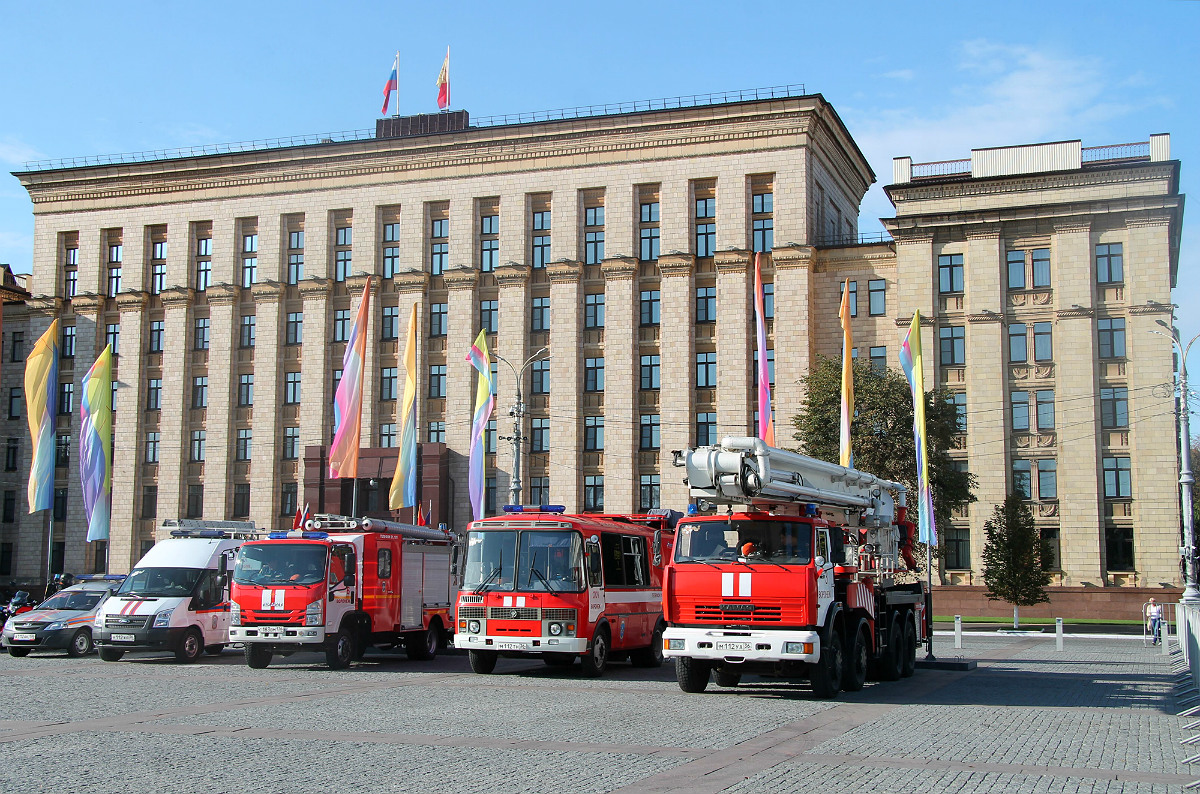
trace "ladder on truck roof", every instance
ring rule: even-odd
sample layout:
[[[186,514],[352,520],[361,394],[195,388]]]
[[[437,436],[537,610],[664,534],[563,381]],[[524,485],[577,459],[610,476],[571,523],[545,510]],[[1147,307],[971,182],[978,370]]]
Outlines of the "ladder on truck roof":
[[[251,539],[263,537],[267,531],[257,528],[253,521],[184,519],[164,519],[161,523],[161,529],[169,531],[170,537],[197,537]]]
[[[887,526],[895,521],[895,499],[905,506],[905,487],[899,483],[882,479],[868,473],[768,446],[757,437],[724,437],[720,444],[673,452],[674,466],[686,467],[690,495],[717,504],[743,504],[755,506],[791,503],[813,503],[823,506],[861,509],[865,526]]]
[[[447,542],[453,537],[448,531],[432,527],[400,523],[377,518],[362,518],[328,514],[317,514],[306,522],[306,529],[328,532],[377,532],[401,535],[410,538]]]

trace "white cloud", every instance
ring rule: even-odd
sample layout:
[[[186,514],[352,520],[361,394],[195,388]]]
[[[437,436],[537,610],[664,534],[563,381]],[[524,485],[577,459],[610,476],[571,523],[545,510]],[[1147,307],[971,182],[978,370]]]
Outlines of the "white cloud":
[[[882,73],[881,77],[885,78],[908,81],[913,80],[916,76],[916,72],[911,69],[901,69]]]
[[[0,138],[0,162],[19,166],[32,160],[43,159],[41,153],[33,147],[12,138]]]

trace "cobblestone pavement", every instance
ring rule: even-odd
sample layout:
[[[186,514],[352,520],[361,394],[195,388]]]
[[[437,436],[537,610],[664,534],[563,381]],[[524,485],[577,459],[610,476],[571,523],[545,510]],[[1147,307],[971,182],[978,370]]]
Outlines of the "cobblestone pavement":
[[[234,651],[185,667],[162,655],[130,655],[118,664],[49,654],[0,659],[0,784],[12,791],[315,792],[342,790],[458,792],[794,792],[820,790],[898,792],[1065,792],[1163,794],[1180,791],[1194,778],[1181,761],[1190,754],[1173,688],[1172,659],[1132,638],[1068,637],[1065,652],[1056,651],[1053,637],[990,636],[966,636],[961,652],[938,636],[934,651],[944,660],[960,656],[980,662],[973,672],[922,670],[902,682],[869,684],[863,691],[831,701],[816,701],[806,687],[748,676],[736,691],[712,686],[703,696],[679,692],[671,665],[649,671],[615,663],[604,680],[581,679],[578,668],[549,668],[536,661],[502,660],[493,676],[473,676],[462,654],[414,664],[400,654],[372,654],[348,671],[328,671],[315,653],[278,660],[267,670],[249,670]]]

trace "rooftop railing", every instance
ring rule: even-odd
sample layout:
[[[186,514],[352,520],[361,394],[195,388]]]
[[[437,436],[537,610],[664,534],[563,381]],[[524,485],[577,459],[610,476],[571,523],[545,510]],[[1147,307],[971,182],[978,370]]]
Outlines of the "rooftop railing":
[[[1149,141],[1082,148],[1082,162],[1091,163],[1123,160],[1148,159],[1151,153]]]

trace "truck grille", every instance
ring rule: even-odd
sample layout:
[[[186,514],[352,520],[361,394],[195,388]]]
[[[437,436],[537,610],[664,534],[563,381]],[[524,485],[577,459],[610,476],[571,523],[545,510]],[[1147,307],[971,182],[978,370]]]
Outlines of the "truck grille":
[[[755,605],[753,611],[737,610],[724,610],[720,604],[714,605],[697,604],[694,608],[694,620],[700,622],[716,622],[724,624],[732,623],[743,624],[766,623],[778,623],[782,621],[781,607],[768,605]]]
[[[303,610],[277,611],[244,610],[243,621],[251,625],[260,624],[283,624],[299,622],[303,619]]]
[[[539,619],[539,610],[536,608],[500,607],[491,607],[489,611],[489,619],[512,620],[535,620]]]
[[[481,619],[485,618],[486,612],[486,608],[482,606],[460,606],[458,612],[459,619]]]
[[[105,628],[132,629],[140,629],[145,627],[148,620],[151,616],[133,616],[111,615],[105,618]]]
[[[464,595],[466,594],[460,596],[460,603],[472,603],[479,604],[483,603],[484,597],[483,595]]]
[[[542,610],[542,618],[546,620],[563,621],[576,621],[577,617],[577,610],[569,608],[548,608]]]
[[[40,629],[49,624],[43,622],[14,622],[13,627],[17,630],[26,631]]]

